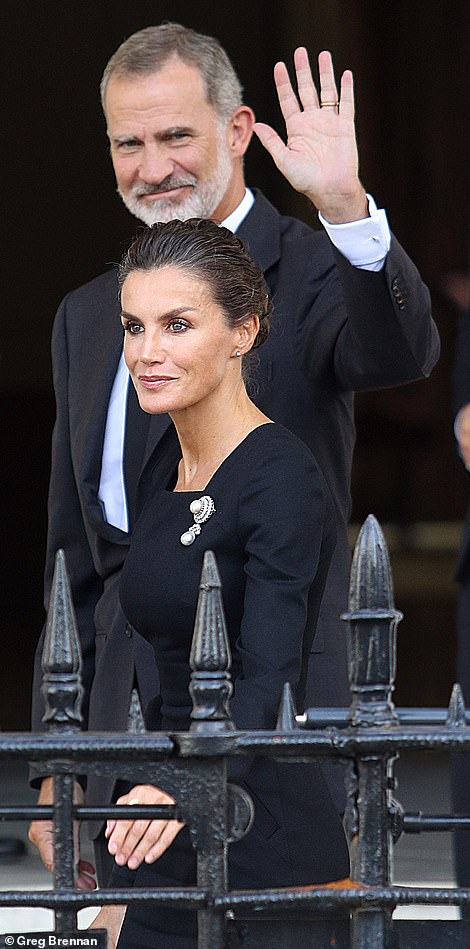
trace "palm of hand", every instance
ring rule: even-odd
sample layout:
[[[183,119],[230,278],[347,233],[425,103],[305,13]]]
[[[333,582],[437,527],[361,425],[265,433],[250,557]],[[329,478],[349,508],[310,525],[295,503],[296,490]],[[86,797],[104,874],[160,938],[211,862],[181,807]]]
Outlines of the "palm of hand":
[[[358,159],[354,127],[349,120],[331,108],[300,112],[292,117],[286,125],[287,135],[287,142],[277,166],[296,190],[309,196],[332,192],[344,192],[349,189],[358,172]]]
[[[262,123],[255,123],[254,131],[271,155],[277,166],[294,188],[308,197],[322,211],[342,204],[347,214],[346,204],[353,199],[353,213],[360,208],[366,212],[365,194],[358,177],[358,157],[355,133],[353,79],[351,71],[344,72],[341,81],[341,95],[339,101],[331,57],[327,51],[319,54],[320,93],[318,93],[313,80],[306,49],[300,48],[294,54],[298,94],[294,92],[285,63],[276,64],[274,75],[280,106],[286,125],[287,143],[269,126]]]

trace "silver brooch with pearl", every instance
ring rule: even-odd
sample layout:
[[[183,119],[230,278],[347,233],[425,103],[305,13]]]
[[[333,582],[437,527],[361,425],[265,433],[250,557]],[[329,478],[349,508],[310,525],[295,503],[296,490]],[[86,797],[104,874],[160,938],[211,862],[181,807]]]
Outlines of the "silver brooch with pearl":
[[[181,545],[188,546],[192,545],[196,538],[201,532],[201,525],[207,521],[215,512],[216,508],[213,499],[209,496],[204,496],[199,499],[194,499],[188,507],[194,518],[194,524],[189,527],[180,537]]]

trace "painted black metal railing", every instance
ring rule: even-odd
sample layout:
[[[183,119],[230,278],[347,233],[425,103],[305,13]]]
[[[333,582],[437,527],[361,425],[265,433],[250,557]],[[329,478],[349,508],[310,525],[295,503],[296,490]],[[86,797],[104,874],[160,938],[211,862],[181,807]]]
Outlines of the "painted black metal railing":
[[[230,717],[230,655],[216,563],[211,552],[205,554],[191,656],[192,723],[187,733],[97,734],[80,731],[80,649],[63,553],[58,552],[43,658],[46,732],[39,733],[0,734],[0,761],[15,758],[39,763],[43,772],[54,776],[55,804],[49,807],[2,806],[0,819],[54,819],[55,870],[52,890],[29,892],[15,890],[0,892],[0,906],[35,906],[55,909],[57,933],[74,930],[78,908],[140,901],[198,910],[198,949],[232,947],[284,949],[308,947],[346,949],[434,949],[470,945],[467,921],[413,923],[391,921],[394,908],[407,903],[470,905],[470,890],[391,885],[392,846],[402,832],[455,828],[470,821],[441,815],[407,815],[393,797],[393,764],[400,751],[470,750],[470,726],[459,688],[455,686],[448,710],[396,709],[393,702],[396,654],[396,631],[401,615],[394,607],[391,571],[384,538],[375,519],[369,516],[359,536],[353,561],[348,612],[344,615],[349,631],[349,660],[352,701],[350,709],[310,710],[296,717],[290,687],[283,690],[276,731],[237,732]],[[231,756],[255,754],[299,762],[331,756],[347,761],[347,805],[345,819],[351,854],[351,880],[334,887],[316,886],[235,892],[227,886],[227,852],[229,843],[249,832],[254,808],[245,790],[227,782],[227,762]],[[181,888],[80,891],[75,888],[73,821],[108,817],[162,817],[180,819],[188,825],[197,855],[197,886]],[[74,774],[110,774],[161,786],[178,801],[176,806],[89,807],[73,804]]]

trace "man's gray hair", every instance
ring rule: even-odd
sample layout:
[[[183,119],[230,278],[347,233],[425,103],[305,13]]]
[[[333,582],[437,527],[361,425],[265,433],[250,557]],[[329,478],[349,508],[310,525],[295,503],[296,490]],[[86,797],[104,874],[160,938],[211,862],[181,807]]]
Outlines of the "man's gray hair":
[[[102,105],[105,112],[106,91],[110,79],[113,75],[121,77],[135,77],[158,72],[172,56],[177,56],[185,63],[198,69],[203,80],[208,101],[222,120],[227,121],[235,110],[242,104],[242,87],[234,69],[225,51],[217,40],[176,23],[164,23],[158,26],[150,26],[131,35],[116,51],[110,59],[104,71],[100,87]]]

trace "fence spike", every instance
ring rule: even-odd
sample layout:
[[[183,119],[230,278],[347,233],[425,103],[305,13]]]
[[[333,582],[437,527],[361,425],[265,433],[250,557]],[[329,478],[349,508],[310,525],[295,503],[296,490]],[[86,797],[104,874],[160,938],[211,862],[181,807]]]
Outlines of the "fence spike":
[[[349,593],[349,611],[354,612],[365,609],[384,610],[394,609],[393,581],[387,545],[381,528],[376,518],[371,513],[362,526],[355,547],[351,573]]]
[[[447,726],[461,727],[466,725],[466,713],[465,702],[462,689],[459,683],[455,683],[453,686],[450,699],[446,721]]]
[[[212,551],[205,551],[200,583],[194,633],[190,657],[191,668],[195,671],[204,671],[219,672],[226,671],[230,668],[231,658],[222,600],[221,582],[215,557]]]
[[[396,666],[396,628],[403,615],[394,606],[392,574],[386,542],[379,524],[373,515],[369,515],[361,529],[354,552],[349,593],[349,611],[341,617],[349,623],[349,673],[352,696],[350,719],[354,724],[382,724],[397,720],[392,700]]]
[[[204,553],[194,631],[190,656],[191,677],[190,690],[193,702],[191,730],[202,730],[210,725],[210,730],[222,730],[233,729],[228,704],[233,689],[229,671],[231,664],[231,655],[222,600],[222,587],[215,556],[211,550]]]
[[[45,713],[42,719],[52,728],[78,728],[82,719],[80,707],[83,693],[81,681],[81,669],[82,665],[81,652],[64,551],[61,549],[56,552],[55,564],[42,658],[43,681],[42,690],[45,701]]]
[[[283,688],[278,713],[276,728],[277,730],[286,731],[291,730],[296,728],[296,711],[291,686],[289,682],[285,682]]]

